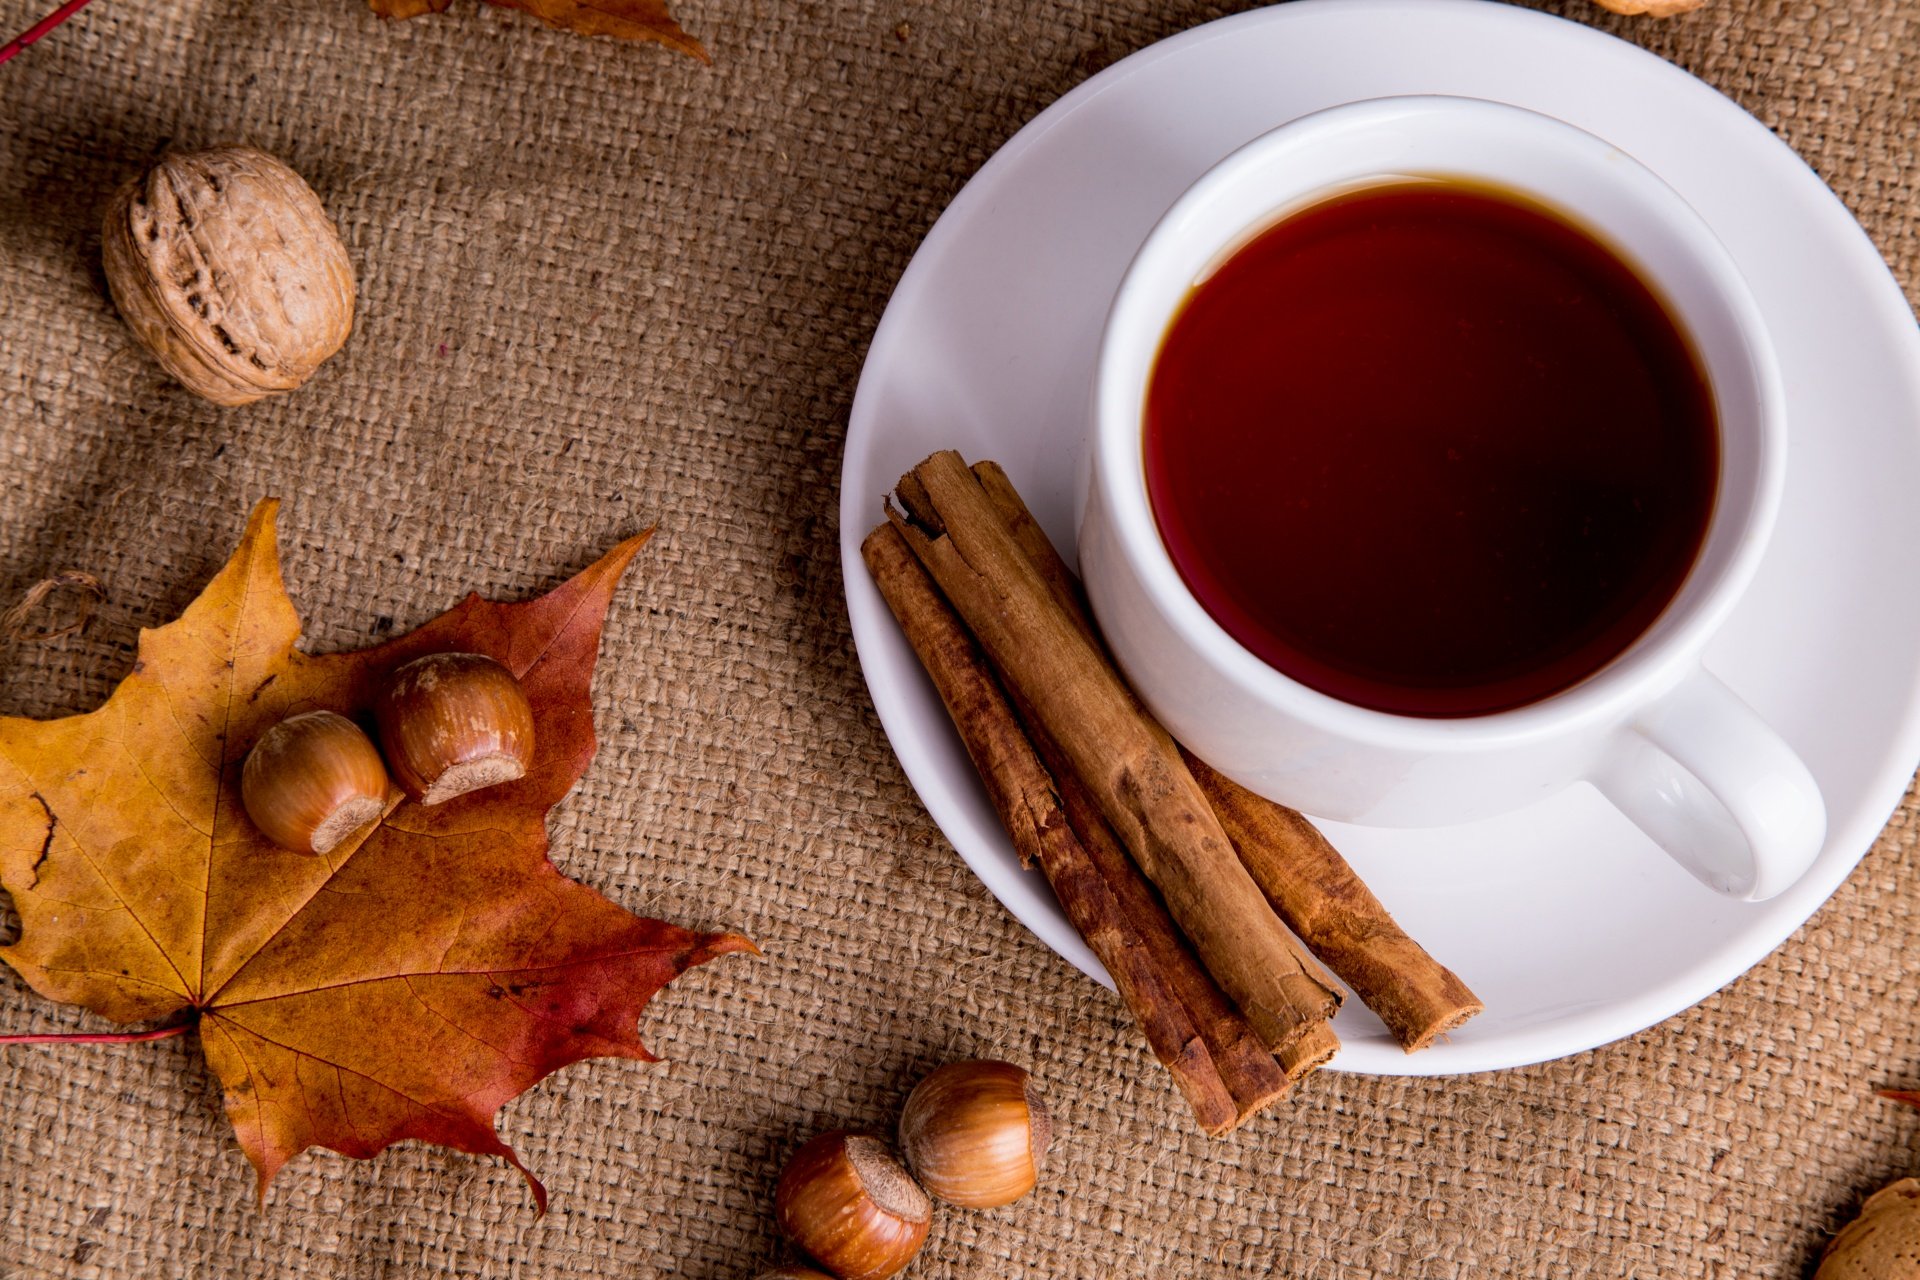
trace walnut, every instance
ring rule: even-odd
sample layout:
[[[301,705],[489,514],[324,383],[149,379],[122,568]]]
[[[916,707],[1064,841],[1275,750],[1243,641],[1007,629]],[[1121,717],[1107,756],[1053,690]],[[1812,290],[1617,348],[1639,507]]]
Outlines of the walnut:
[[[140,342],[188,389],[221,405],[238,405],[297,388],[344,343],[350,331],[355,291],[351,265],[337,230],[311,188],[287,165],[254,147],[230,146],[165,155],[148,173],[124,185],[111,200],[103,232],[104,269],[114,302]]]
[[[1867,1199],[1858,1217],[1839,1232],[1828,1245],[1814,1280],[1909,1280],[1920,1273],[1920,1179],[1908,1178],[1892,1183]]]

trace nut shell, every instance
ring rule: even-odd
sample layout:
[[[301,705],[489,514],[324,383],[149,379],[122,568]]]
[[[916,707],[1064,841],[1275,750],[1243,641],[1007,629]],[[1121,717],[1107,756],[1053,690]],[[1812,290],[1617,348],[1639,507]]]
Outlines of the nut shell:
[[[885,1280],[906,1267],[924,1243],[931,1225],[931,1201],[878,1136],[834,1130],[819,1135],[802,1146],[789,1161],[776,1187],[775,1214],[782,1232],[840,1280]]]
[[[327,710],[292,715],[265,731],[241,767],[241,803],[256,827],[276,845],[297,852],[323,855],[385,811],[389,788],[388,776],[375,745],[353,721]]]
[[[140,342],[189,390],[220,405],[238,405],[297,388],[344,343],[351,330],[355,290],[351,264],[336,227],[305,180],[278,159],[250,146],[167,153],[145,174],[123,185],[110,202],[103,229],[104,270],[114,302]]]
[[[1910,1280],[1920,1274],[1920,1179],[1908,1178],[1894,1182],[1867,1199],[1858,1217],[1846,1226],[1829,1243],[1816,1274],[1816,1280]]]
[[[414,659],[395,670],[373,705],[381,747],[396,781],[421,805],[434,805],[475,790],[523,777],[534,756],[534,722],[531,706],[517,679],[506,667],[488,656],[470,653],[436,653]]]
[[[998,1060],[971,1060],[946,1064],[922,1080],[908,1097],[900,1121],[900,1144],[915,1175],[930,1194],[946,1202],[968,1208],[994,1208],[1020,1199],[1035,1187],[1051,1136],[1051,1121],[1026,1069]]]

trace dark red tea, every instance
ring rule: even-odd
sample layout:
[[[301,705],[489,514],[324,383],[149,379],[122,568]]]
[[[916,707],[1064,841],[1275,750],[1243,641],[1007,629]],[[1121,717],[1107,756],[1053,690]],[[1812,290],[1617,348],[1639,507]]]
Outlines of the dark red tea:
[[[1715,499],[1719,453],[1715,405],[1697,354],[1658,298],[1613,252],[1559,216],[1492,189],[1423,180],[1353,191],[1284,219],[1232,254],[1189,295],[1169,327],[1150,379],[1143,422],[1146,474],[1155,517],[1174,562],[1203,607],[1246,647],[1286,675],[1350,703],[1411,716],[1466,717],[1522,706],[1569,687],[1603,667],[1647,629],[1676,594],[1700,548]]]

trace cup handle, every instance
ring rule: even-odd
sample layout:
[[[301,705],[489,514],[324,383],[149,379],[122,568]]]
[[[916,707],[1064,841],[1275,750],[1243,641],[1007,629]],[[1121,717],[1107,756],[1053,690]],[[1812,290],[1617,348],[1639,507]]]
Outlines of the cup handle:
[[[1814,777],[1793,750],[1735,693],[1705,669],[1698,669],[1679,686],[1641,711],[1622,731],[1614,750],[1591,779],[1608,800],[1698,879],[1720,893],[1755,902],[1775,896],[1800,878],[1822,848],[1827,823],[1824,802]]]

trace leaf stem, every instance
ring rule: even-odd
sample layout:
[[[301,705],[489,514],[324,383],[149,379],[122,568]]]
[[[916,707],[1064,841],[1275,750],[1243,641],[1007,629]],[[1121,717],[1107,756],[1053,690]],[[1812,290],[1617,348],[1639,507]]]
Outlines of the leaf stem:
[[[9,1035],[0,1035],[0,1046],[22,1044],[123,1044],[155,1041],[180,1036],[191,1030],[195,1024],[188,1022],[142,1032],[94,1033],[52,1033]]]
[[[21,34],[0,48],[0,64],[7,62],[31,45],[65,22],[92,0],[65,0],[59,7]]]

